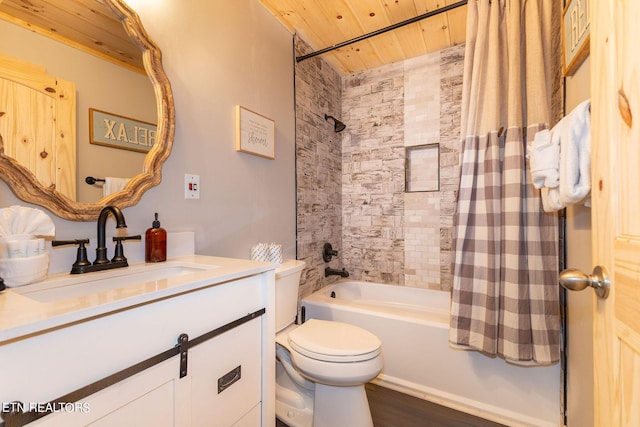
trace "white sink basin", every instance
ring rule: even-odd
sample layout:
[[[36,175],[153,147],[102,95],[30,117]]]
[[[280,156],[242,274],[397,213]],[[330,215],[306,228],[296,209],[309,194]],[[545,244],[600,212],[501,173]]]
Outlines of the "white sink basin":
[[[118,269],[74,275],[67,274],[61,277],[47,280],[36,284],[13,288],[14,291],[38,302],[52,302],[92,295],[107,291],[126,288],[134,285],[143,286],[147,289],[152,288],[157,290],[166,287],[169,279],[181,276],[185,276],[217,268],[219,266],[211,265],[173,262],[158,264],[144,264]]]

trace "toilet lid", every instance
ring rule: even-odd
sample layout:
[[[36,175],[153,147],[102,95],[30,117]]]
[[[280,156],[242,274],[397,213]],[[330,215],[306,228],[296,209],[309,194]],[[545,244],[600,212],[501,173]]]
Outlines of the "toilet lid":
[[[305,356],[320,360],[327,361],[349,362],[367,360],[377,356],[380,352],[381,342],[377,336],[357,326],[339,322],[310,319],[289,333],[288,338],[291,348]]]

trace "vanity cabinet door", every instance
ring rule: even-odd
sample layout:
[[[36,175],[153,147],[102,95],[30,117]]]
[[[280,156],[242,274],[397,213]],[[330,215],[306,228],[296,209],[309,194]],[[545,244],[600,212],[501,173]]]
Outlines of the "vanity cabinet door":
[[[189,373],[191,377],[192,415],[192,426],[231,426],[238,421],[238,425],[260,425],[260,413],[258,409],[258,423],[250,424],[251,419],[255,420],[255,409],[259,405],[261,398],[261,319],[254,319],[219,336],[194,347],[189,352]],[[250,414],[243,421],[239,422],[246,414]]]
[[[67,411],[49,415],[28,425],[31,426],[62,427],[76,427],[84,426],[101,427],[124,426],[185,427],[189,426],[188,395],[189,391],[188,382],[179,378],[179,364],[177,358],[173,358],[152,367],[136,375],[92,395],[73,406],[69,405]]]

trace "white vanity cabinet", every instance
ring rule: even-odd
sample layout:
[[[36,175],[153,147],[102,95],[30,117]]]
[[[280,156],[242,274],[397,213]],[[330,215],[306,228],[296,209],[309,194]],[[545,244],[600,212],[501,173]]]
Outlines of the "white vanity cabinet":
[[[194,347],[189,353],[189,363],[191,367],[191,395],[198,397],[193,399],[191,418],[193,426],[232,425],[260,403],[260,358],[261,354],[260,343],[260,323],[254,320],[237,327],[232,334],[225,334]]]
[[[32,422],[28,426],[63,427],[90,426],[95,427],[132,426],[151,426],[166,427],[184,425],[188,425],[189,391],[187,381],[181,380],[176,372],[179,367],[177,360],[168,360],[85,398],[75,404],[79,405],[63,412],[51,414]]]
[[[182,293],[58,327],[0,345],[0,403],[19,401],[28,405],[45,404],[155,356],[170,353],[174,355],[135,374],[64,406],[62,411],[39,418],[28,425],[63,426],[271,426],[275,421],[272,383],[274,356],[272,351],[274,327],[269,311],[272,307],[273,270]],[[177,354],[178,338],[185,333],[191,346],[186,350],[186,375],[181,377],[182,354]]]

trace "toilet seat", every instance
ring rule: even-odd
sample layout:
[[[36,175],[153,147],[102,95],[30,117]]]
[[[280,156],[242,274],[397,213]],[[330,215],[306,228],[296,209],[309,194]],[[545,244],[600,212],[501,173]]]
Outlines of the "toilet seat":
[[[381,354],[381,341],[373,334],[357,326],[339,322],[310,319],[290,332],[288,333],[288,341],[291,349],[309,358],[321,361],[342,363],[359,362],[373,359]]]

